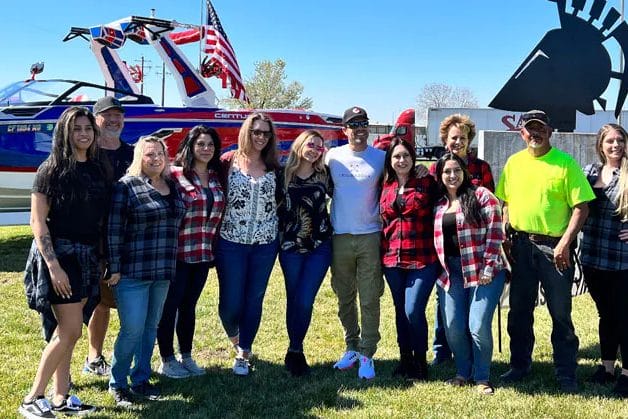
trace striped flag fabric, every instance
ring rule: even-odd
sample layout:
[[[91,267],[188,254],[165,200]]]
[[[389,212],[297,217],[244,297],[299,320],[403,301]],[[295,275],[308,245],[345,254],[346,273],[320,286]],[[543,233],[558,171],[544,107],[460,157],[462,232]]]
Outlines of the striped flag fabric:
[[[210,63],[217,64],[222,68],[217,77],[222,78],[222,87],[225,88],[229,85],[233,97],[249,103],[245,90],[235,53],[222,26],[219,18],[210,0],[207,0],[207,24],[204,29],[204,52],[211,57]]]

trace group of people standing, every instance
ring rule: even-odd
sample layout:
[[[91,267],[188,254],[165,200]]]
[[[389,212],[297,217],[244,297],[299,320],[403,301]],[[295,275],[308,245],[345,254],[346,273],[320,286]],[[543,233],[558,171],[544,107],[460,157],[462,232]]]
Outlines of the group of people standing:
[[[196,306],[211,268],[216,267],[219,287],[219,316],[234,350],[233,373],[242,377],[250,374],[252,346],[260,324],[265,291],[278,254],[285,281],[288,344],[284,366],[295,377],[310,372],[303,345],[310,324],[315,298],[329,267],[347,349],[333,367],[344,371],[357,365],[359,378],[375,378],[374,356],[379,340],[380,302],[386,278],[393,297],[400,361],[394,373],[409,379],[427,380],[428,327],[425,311],[431,291],[437,285],[437,347],[454,356],[457,375],[446,382],[457,387],[473,383],[481,394],[491,394],[492,319],[506,280],[506,256],[512,267],[509,324],[512,369],[502,377],[506,381],[522,380],[530,370],[533,341],[532,316],[539,280],[545,289],[554,326],[552,337],[558,381],[564,391],[576,391],[575,360],[578,344],[571,319],[572,252],[577,234],[585,222],[582,257],[588,284],[599,311],[603,364],[594,377],[599,382],[615,381],[614,366],[619,347],[626,368],[627,333],[626,274],[628,267],[628,168],[625,130],[614,124],[600,130],[597,147],[602,163],[586,168],[586,177],[570,156],[548,145],[551,129],[547,116],[539,110],[523,114],[521,134],[528,148],[510,157],[496,191],[489,165],[468,151],[476,129],[468,117],[453,114],[441,123],[441,138],[448,151],[429,171],[416,163],[415,147],[396,137],[386,152],[368,146],[369,119],[365,110],[355,106],[344,111],[342,125],[349,144],[326,151],[324,136],[315,130],[304,131],[293,141],[285,167],[279,164],[274,122],[263,113],[251,113],[240,128],[237,149],[221,156],[221,139],[213,128],[195,126],[182,142],[171,165],[166,144],[158,137],[141,137],[133,149],[119,141],[125,111],[118,100],[106,96],[95,104],[94,112],[75,106],[63,112],[55,128],[52,154],[38,169],[32,195],[32,225],[34,239],[27,263],[25,282],[30,307],[48,314],[48,340],[31,389],[18,410],[26,417],[54,417],[56,413],[85,413],[95,409],[71,394],[70,362],[84,322],[89,325],[90,349],[84,371],[110,376],[109,390],[118,406],[131,406],[136,398],[158,399],[160,390],[149,382],[153,349],[157,340],[161,357],[158,373],[177,379],[206,372],[192,358]],[[116,305],[121,325],[109,367],[101,350],[112,306]],[[623,368],[616,385],[616,392],[627,395],[628,369]],[[54,383],[50,403],[43,393],[51,377]],[[180,354],[173,349],[176,331]]]

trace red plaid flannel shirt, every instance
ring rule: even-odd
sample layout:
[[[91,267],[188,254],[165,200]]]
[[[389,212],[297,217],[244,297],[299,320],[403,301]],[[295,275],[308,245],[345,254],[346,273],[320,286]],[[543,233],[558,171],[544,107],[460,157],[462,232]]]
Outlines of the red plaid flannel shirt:
[[[436,194],[436,182],[432,176],[426,176],[421,178],[412,178],[407,181],[403,195],[403,202],[401,206],[395,204],[399,188],[398,181],[383,184],[380,200],[380,212],[383,223],[381,245],[383,266],[407,269],[419,269],[437,261],[433,240],[433,206]]]
[[[181,167],[171,167],[171,173],[176,182],[177,189],[183,198],[187,208],[187,212],[183,220],[179,234],[177,259],[187,263],[210,262],[214,260],[213,250],[217,229],[221,221],[225,205],[225,200],[223,191],[217,175],[214,171],[209,171],[209,189],[213,196],[213,203],[209,217],[207,213],[207,198],[202,190],[202,185],[199,177],[193,172],[194,182],[192,183],[186,178]]]
[[[495,185],[490,166],[487,162],[471,155],[468,155],[466,163],[471,177],[471,181],[474,186],[483,186],[493,192],[495,191]],[[436,175],[436,163],[433,163],[429,169],[430,174],[435,177]]]
[[[502,269],[503,264],[501,254],[501,246],[504,239],[504,234],[502,230],[501,206],[499,200],[487,189],[479,186],[474,192],[481,208],[481,226],[477,227],[469,225],[465,220],[461,209],[457,209],[456,216],[457,233],[460,247],[460,255],[465,288],[477,285],[479,278],[482,274],[492,277]],[[446,260],[442,227],[442,218],[448,206],[448,197],[446,196],[436,203],[434,225],[434,243],[438,257],[444,270],[438,280],[439,285],[447,291],[449,287],[449,273]]]

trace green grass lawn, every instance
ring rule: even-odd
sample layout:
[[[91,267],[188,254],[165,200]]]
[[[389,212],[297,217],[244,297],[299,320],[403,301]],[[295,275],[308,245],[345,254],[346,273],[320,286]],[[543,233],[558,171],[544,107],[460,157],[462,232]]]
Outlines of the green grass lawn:
[[[265,302],[262,322],[253,350],[256,355],[255,370],[249,377],[235,377],[231,372],[232,353],[217,316],[217,278],[212,270],[198,307],[194,357],[209,370],[206,376],[181,380],[163,379],[155,374],[153,380],[161,385],[164,396],[163,400],[139,405],[128,411],[115,408],[105,379],[80,375],[86,351],[85,336],[77,343],[72,369],[77,394],[85,401],[103,407],[94,417],[134,418],[277,417],[464,417],[628,418],[628,402],[608,396],[610,388],[586,383],[584,379],[593,373],[598,355],[596,310],[588,294],[574,299],[574,319],[580,342],[579,378],[582,393],[569,396],[559,395],[553,374],[549,316],[545,307],[537,310],[536,323],[537,345],[535,351],[532,377],[520,385],[500,387],[496,377],[507,369],[508,340],[503,323],[503,353],[498,353],[496,341],[492,375],[498,391],[491,397],[476,395],[471,388],[451,388],[442,383],[454,373],[453,366],[431,368],[429,382],[410,383],[390,377],[398,356],[392,303],[388,289],[382,299],[381,342],[375,358],[377,377],[368,383],[357,380],[357,371],[335,372],[332,366],[344,349],[341,327],[336,317],[336,301],[327,277],[318,295],[311,327],[305,343],[306,355],[313,368],[310,377],[292,378],[283,369],[283,359],[287,345],[285,326],[285,294],[281,273],[277,264],[271,278]],[[2,227],[0,231],[0,384],[0,418],[14,417],[21,398],[29,390],[44,343],[40,331],[38,314],[27,308],[22,283],[22,272],[31,237],[29,227]],[[105,347],[109,358],[118,326],[117,317],[114,313]],[[428,311],[429,319],[433,318],[433,300]],[[153,362],[155,370],[158,364],[156,347]],[[497,337],[497,320],[493,336]]]

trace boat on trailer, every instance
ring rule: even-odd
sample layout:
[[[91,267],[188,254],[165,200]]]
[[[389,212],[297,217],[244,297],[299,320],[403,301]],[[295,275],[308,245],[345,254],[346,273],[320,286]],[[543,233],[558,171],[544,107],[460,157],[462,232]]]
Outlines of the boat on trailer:
[[[140,136],[155,135],[164,138],[172,157],[180,142],[195,125],[202,124],[215,128],[220,135],[224,152],[236,148],[239,129],[243,120],[256,109],[225,110],[217,106],[215,93],[204,78],[220,75],[201,67],[201,72],[192,65],[175,41],[175,29],[183,27],[188,30],[201,27],[150,17],[131,16],[108,24],[89,28],[72,27],[64,41],[80,38],[87,40],[105,78],[105,85],[100,85],[84,81],[60,79],[36,80],[35,73],[41,71],[41,66],[33,66],[31,79],[14,83],[0,90],[0,211],[20,211],[30,209],[30,191],[37,168],[50,153],[54,126],[62,111],[72,106],[92,106],[101,97],[108,95],[118,98],[125,108],[125,125],[121,136],[124,141],[133,144]],[[159,106],[149,97],[140,93],[132,72],[116,52],[127,40],[154,47],[174,78],[183,106],[179,107]],[[280,155],[286,155],[292,142],[305,129],[316,129],[323,135],[327,148],[347,142],[342,130],[340,116],[302,110],[262,109],[276,124]],[[243,92],[232,89],[233,97],[242,97]]]

